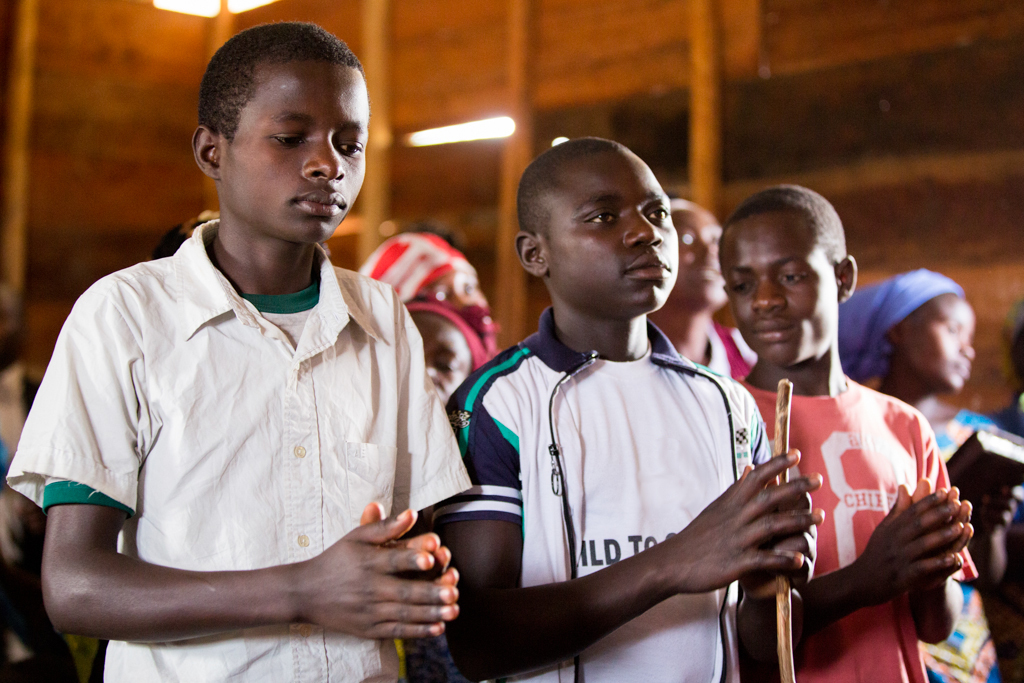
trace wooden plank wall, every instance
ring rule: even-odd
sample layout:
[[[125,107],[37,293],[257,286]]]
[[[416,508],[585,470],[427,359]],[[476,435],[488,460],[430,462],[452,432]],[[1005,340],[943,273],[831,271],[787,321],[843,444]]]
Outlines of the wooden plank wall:
[[[8,74],[12,48],[14,14],[14,6],[15,0],[0,0],[0,132],[6,132],[6,119]],[[3,194],[3,183],[0,181],[0,203],[5,201]],[[0,153],[3,153],[2,145],[5,135],[0,135]]]
[[[160,11],[146,4],[112,0],[63,0],[40,3],[38,54],[32,136],[27,282],[28,364],[36,372],[46,364],[58,331],[75,298],[100,276],[146,258],[164,231],[202,208],[201,176],[193,161],[189,142],[194,128],[198,86],[205,60],[204,19]]]
[[[1019,246],[1024,222],[1024,69],[1024,4],[1013,0],[720,0],[725,70],[723,161],[725,209],[768,182],[797,181],[823,191],[839,208],[868,280],[917,265],[940,269],[962,280],[979,312],[977,372],[961,402],[988,409],[1002,400],[995,355],[999,322],[1011,299],[1024,294],[1024,263]],[[47,0],[42,6],[33,147],[29,269],[30,364],[44,366],[60,324],[75,297],[97,277],[143,258],[164,229],[202,209],[202,184],[189,150],[198,84],[206,59],[207,20],[155,10],[140,0]],[[398,222],[439,217],[464,232],[487,290],[494,292],[493,261],[502,142],[412,149],[400,142],[412,130],[493,115],[506,111],[507,0],[393,0],[391,104],[396,141],[392,159],[392,210]],[[531,77],[538,153],[557,135],[595,134],[620,138],[648,159],[666,185],[687,193],[689,50],[689,4],[683,0],[536,0]],[[360,0],[282,0],[235,17],[236,30],[267,21],[301,19],[319,22],[360,52]],[[355,238],[331,241],[337,262],[355,267]],[[528,312],[531,321],[547,301],[542,285],[531,283]],[[9,51],[9,36],[0,29],[0,72]],[[10,10],[13,0],[0,0],[0,27]]]

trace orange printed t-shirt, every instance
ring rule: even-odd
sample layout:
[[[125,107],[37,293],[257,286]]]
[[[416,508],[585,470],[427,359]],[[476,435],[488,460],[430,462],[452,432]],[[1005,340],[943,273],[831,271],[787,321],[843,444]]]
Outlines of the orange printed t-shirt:
[[[790,446],[801,451],[800,473],[818,473],[824,478],[823,487],[812,494],[813,505],[826,511],[825,521],[818,529],[815,577],[849,566],[864,550],[875,527],[884,519],[895,499],[898,486],[905,483],[912,493],[919,478],[927,478],[936,487],[949,487],[948,473],[937,449],[934,434],[926,420],[914,407],[848,380],[849,389],[836,397],[793,396],[790,426]],[[794,653],[798,683],[835,682],[879,683],[895,682],[926,683],[927,679],[907,594],[887,603],[860,609],[803,640]],[[765,421],[770,439],[774,434],[776,394],[746,385],[755,399]],[[967,580],[977,576],[969,559],[964,573]]]

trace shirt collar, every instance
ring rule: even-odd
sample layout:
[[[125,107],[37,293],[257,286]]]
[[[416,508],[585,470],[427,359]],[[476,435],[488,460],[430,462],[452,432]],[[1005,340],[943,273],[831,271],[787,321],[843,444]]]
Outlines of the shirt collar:
[[[173,257],[180,291],[179,312],[183,336],[187,340],[206,324],[223,315],[233,313],[243,325],[259,329],[255,309],[243,299],[219,269],[210,261],[207,248],[219,229],[219,220],[212,220],[199,226]],[[382,335],[358,298],[343,292],[334,269],[323,249],[317,246],[320,265],[320,299],[316,309],[326,326],[338,334],[351,319],[372,337],[379,340]]]
[[[519,344],[527,348],[543,362],[557,372],[567,372],[585,362],[597,352],[577,352],[566,346],[556,337],[553,310],[550,306],[541,315],[538,331]],[[680,356],[669,340],[660,329],[648,320],[647,325],[648,338],[651,346],[651,360],[657,365],[680,371],[693,371],[697,368],[692,362]]]

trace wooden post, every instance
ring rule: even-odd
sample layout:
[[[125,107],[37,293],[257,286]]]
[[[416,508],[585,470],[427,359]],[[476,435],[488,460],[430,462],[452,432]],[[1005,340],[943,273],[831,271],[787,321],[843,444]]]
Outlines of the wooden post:
[[[234,15],[228,10],[228,0],[220,0],[220,10],[217,16],[212,18],[207,25],[207,60],[211,59],[216,52],[234,33]],[[203,179],[204,210],[219,210],[219,201],[215,181],[204,174]]]
[[[507,140],[503,150],[499,198],[499,218],[495,249],[496,271],[496,288],[494,304],[495,319],[503,326],[499,346],[508,346],[523,339],[531,322],[526,319],[527,289],[526,274],[519,262],[514,246],[515,235],[518,231],[516,196],[519,178],[533,156],[533,119],[529,68],[532,16],[532,0],[509,0],[509,38],[507,71],[510,114],[516,125],[515,133]]]
[[[720,19],[717,0],[692,0],[691,41],[691,93],[689,175],[693,200],[717,215],[722,207],[722,151],[721,92],[722,55]]]
[[[371,107],[371,116],[366,153],[366,170],[362,189],[358,200],[363,223],[359,236],[358,251],[359,264],[363,262],[381,242],[380,225],[390,217],[390,158],[393,139],[390,112],[390,67],[389,62],[391,18],[390,0],[362,0],[362,19],[363,63]]]
[[[2,228],[2,280],[19,292],[24,292],[26,274],[30,160],[30,131],[33,108],[33,95],[38,19],[38,0],[18,0],[14,9],[13,45],[7,95],[5,149],[3,172],[4,198]]]

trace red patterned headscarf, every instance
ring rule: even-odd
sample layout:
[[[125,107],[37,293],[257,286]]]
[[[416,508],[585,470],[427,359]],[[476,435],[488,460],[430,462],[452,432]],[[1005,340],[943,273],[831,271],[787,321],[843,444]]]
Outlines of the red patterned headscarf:
[[[386,240],[359,269],[361,274],[394,286],[403,304],[415,299],[422,288],[456,268],[474,270],[463,254],[436,235],[424,233],[404,233]]]

